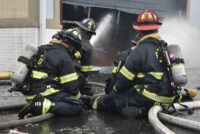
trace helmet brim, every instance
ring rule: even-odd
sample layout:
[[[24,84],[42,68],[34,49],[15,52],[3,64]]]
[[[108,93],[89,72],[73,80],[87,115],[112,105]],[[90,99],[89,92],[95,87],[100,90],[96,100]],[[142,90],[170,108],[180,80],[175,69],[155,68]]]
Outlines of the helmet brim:
[[[136,30],[141,31],[154,30],[159,29],[160,28],[162,24],[151,24],[147,25],[143,24],[145,25],[133,25],[133,28]]]
[[[69,40],[73,42],[73,44],[68,44],[74,46],[74,47],[81,47],[81,42],[79,42],[75,40],[73,38],[67,35],[66,34],[67,38]],[[73,44],[75,44],[73,45]],[[67,43],[67,42],[66,42]],[[75,46],[74,45],[75,45]]]
[[[75,24],[76,24],[81,28],[86,31],[90,32],[92,35],[96,35],[96,32],[91,30],[85,26],[80,22],[75,22]]]

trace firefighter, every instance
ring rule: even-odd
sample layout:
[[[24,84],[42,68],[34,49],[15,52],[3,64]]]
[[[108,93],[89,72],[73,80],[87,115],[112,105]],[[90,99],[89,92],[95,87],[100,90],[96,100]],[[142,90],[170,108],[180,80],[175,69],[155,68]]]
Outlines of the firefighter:
[[[96,35],[96,31],[95,33],[96,28],[96,24],[94,20],[90,18],[86,18],[79,22],[70,22],[69,24],[78,26],[79,27],[75,27],[81,32],[82,38],[82,42],[81,40],[82,47],[81,49],[73,51],[73,62],[75,66],[76,70],[80,76],[79,78],[80,86],[80,90],[82,94],[84,94],[92,96],[93,94],[91,87],[87,84],[87,80],[86,80],[92,70],[92,54],[93,48],[90,42],[88,41],[90,40],[92,35]],[[52,39],[50,42],[52,43],[58,41],[56,40],[60,38],[58,32],[57,34],[53,35]]]
[[[93,92],[90,86],[87,82],[87,78],[91,72],[92,70],[92,54],[93,48],[90,42],[92,35],[96,35],[96,31],[95,33],[96,28],[96,24],[94,20],[90,18],[85,18],[80,22],[76,22],[77,26],[78,26],[77,29],[80,30],[80,31],[82,35],[82,40],[81,42],[82,46],[82,50],[78,51],[75,52],[75,57],[78,58],[81,54],[80,63],[80,70],[79,72],[80,76],[79,81],[80,79],[81,88],[80,90],[82,94],[91,95],[89,96],[93,95]]]
[[[44,45],[38,48],[38,53],[33,57],[33,61],[37,61],[36,62],[26,79],[27,82],[24,85],[22,91],[26,99],[29,103],[20,111],[18,117],[22,118],[29,113],[36,115],[44,114],[48,112],[53,113],[60,116],[68,116],[79,115],[82,110],[82,102],[80,101],[81,95],[79,88],[78,74],[77,74],[73,63],[71,58],[71,54],[74,49],[79,49],[81,46],[81,36],[80,32],[76,29],[69,29],[60,31],[60,40],[55,43]]]
[[[163,61],[163,56],[160,52],[160,48],[158,44],[162,39],[158,33],[158,29],[163,25],[158,21],[158,17],[156,13],[150,10],[147,10],[142,12],[138,15],[137,24],[132,27],[139,32],[140,39],[139,40],[126,59],[124,64],[120,70],[117,76],[116,83],[113,88],[113,91],[107,95],[95,97],[90,102],[90,104],[93,109],[107,111],[112,111],[121,113],[124,107],[128,105],[129,106],[133,106],[135,109],[135,116],[146,117],[149,110],[153,105],[160,105],[165,111],[169,108],[175,99],[176,95],[171,84],[170,83],[170,79],[167,71],[166,66]]]

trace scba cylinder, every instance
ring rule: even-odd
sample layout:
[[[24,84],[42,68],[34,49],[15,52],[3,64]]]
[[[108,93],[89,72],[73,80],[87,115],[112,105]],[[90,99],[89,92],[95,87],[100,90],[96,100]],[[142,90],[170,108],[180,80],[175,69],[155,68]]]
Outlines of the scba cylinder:
[[[184,86],[187,82],[187,77],[184,64],[184,60],[182,56],[180,47],[178,45],[172,44],[174,45],[170,45],[169,44],[168,49],[169,58],[171,62],[171,67],[172,77],[175,85],[178,86]]]
[[[28,68],[26,64],[20,61],[18,61],[11,77],[11,80],[15,83],[17,84],[23,82],[28,72]],[[27,45],[24,49],[22,53],[22,56],[28,59],[32,59],[30,58],[38,52],[38,49],[32,45]]]

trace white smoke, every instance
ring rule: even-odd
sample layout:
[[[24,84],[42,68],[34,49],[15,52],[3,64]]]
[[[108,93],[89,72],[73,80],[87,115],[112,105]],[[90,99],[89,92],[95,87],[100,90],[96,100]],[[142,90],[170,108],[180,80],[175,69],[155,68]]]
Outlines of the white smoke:
[[[90,43],[94,46],[102,39],[103,39],[108,35],[110,30],[112,26],[111,27],[113,16],[110,14],[106,14],[101,20],[99,24],[97,25],[96,34],[95,36],[92,36],[91,40],[90,38]]]
[[[169,44],[178,44],[181,48],[183,56],[183,57],[185,60],[185,64],[187,68],[199,68],[200,66],[200,43],[200,29],[194,26],[189,24],[189,22],[185,20],[178,17],[177,18],[173,18],[165,20],[164,19],[163,25],[160,29],[160,33],[162,38]]]

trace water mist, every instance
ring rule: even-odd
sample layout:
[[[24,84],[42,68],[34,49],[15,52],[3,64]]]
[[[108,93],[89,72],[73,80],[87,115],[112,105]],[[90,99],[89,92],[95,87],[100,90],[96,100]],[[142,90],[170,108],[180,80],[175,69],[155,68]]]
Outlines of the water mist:
[[[183,57],[185,60],[186,69],[187,68],[200,68],[200,59],[199,61],[200,53],[200,29],[194,26],[189,24],[189,22],[185,20],[178,17],[177,18],[173,18],[164,20],[163,25],[160,29],[160,33],[162,38],[169,44],[178,44],[181,48],[183,56]]]
[[[90,42],[93,46],[94,47],[97,45],[102,45],[100,44],[104,42],[103,40],[108,36],[112,26],[112,24],[111,26],[113,18],[112,14],[106,14],[101,20],[99,24],[97,25],[96,34],[97,35],[93,36],[92,37],[90,40]]]

